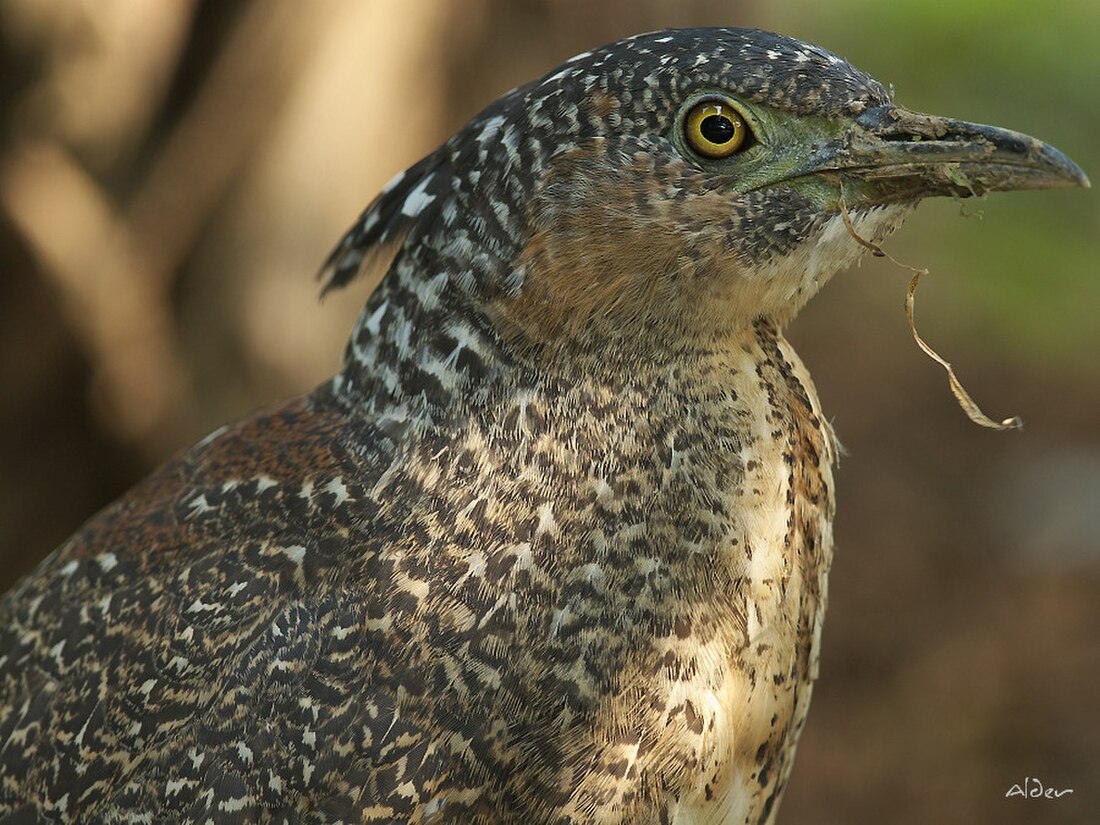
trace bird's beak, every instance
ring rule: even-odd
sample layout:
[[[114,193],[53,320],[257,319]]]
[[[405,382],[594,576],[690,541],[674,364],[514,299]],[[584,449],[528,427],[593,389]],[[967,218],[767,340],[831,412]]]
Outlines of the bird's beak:
[[[1060,151],[1036,138],[1006,129],[913,112],[894,106],[881,106],[863,113],[844,137],[821,148],[800,171],[806,174],[834,175],[842,179],[850,205],[870,205],[918,200],[925,197],[947,195],[966,197],[996,191],[1055,188],[1074,186],[1090,188],[1090,182],[1080,167]]]

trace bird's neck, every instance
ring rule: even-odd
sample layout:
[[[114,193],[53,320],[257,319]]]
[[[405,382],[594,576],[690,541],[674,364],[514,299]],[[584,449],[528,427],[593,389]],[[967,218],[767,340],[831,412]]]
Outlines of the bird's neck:
[[[424,278],[401,266],[390,272],[368,302],[347,345],[344,364],[332,385],[344,406],[370,416],[401,409],[403,414],[441,425],[496,406],[511,393],[538,390],[559,396],[575,385],[622,395],[637,393],[651,400],[645,410],[679,416],[690,412],[684,407],[697,391],[729,391],[735,396],[748,389],[737,385],[756,382],[756,365],[771,358],[770,352],[790,351],[776,319],[760,319],[706,334],[686,333],[683,329],[653,324],[611,329],[595,326],[578,334],[536,341],[510,336],[485,309],[484,296],[467,294],[461,278],[445,270],[435,278]]]

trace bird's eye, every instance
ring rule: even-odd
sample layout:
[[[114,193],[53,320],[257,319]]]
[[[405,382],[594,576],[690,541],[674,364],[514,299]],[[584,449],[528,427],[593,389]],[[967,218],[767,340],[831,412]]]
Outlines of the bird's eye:
[[[689,147],[698,154],[706,158],[719,159],[728,157],[747,145],[747,139],[750,133],[748,127],[740,113],[730,103],[720,100],[705,100],[695,105],[688,113],[684,122],[685,137]]]

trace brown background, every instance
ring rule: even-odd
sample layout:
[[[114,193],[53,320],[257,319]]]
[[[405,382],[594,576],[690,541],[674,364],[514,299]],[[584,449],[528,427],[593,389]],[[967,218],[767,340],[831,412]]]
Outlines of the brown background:
[[[1098,174],[1100,5],[1009,2],[666,2],[327,0],[311,3],[210,0],[4,0],[0,10],[0,584],[5,588],[95,511],[174,451],[250,408],[306,390],[331,374],[367,289],[361,283],[319,305],[312,275],[343,230],[387,178],[428,151],[496,95],[603,41],[666,25],[754,25],[788,32],[832,48],[898,89],[898,100],[915,108],[1018,128],[1052,141]],[[947,392],[944,376],[911,342],[900,310],[908,273],[872,260],[842,277],[808,308],[791,332],[848,449],[839,469],[840,508],[822,677],[781,820],[792,823],[1068,823],[1100,821],[1096,787],[1100,771],[1100,393],[1099,200],[1089,192],[996,195],[978,204],[927,203],[888,247],[901,258],[932,269],[917,300],[922,332],[955,363],[972,393],[995,418],[1018,412],[1029,425],[1023,433],[987,433],[966,421]],[[1029,776],[1075,792],[1057,801],[1004,799],[1009,788]]]

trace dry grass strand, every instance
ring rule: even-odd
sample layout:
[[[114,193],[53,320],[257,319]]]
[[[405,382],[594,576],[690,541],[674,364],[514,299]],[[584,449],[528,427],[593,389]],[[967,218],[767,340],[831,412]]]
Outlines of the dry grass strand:
[[[1004,419],[999,422],[986,415],[972,398],[958,378],[951,364],[942,357],[922,338],[915,325],[914,312],[915,293],[921,278],[929,273],[928,268],[917,268],[902,262],[883,250],[879,245],[860,236],[852,223],[844,197],[842,184],[838,203],[841,215],[847,230],[855,241],[872,252],[877,257],[885,257],[896,265],[913,273],[907,291],[905,302],[905,314],[910,331],[916,343],[925,354],[944,368],[947,374],[951,391],[959,405],[970,420],[980,426],[999,431],[1023,429],[1023,422],[1017,415]]]

